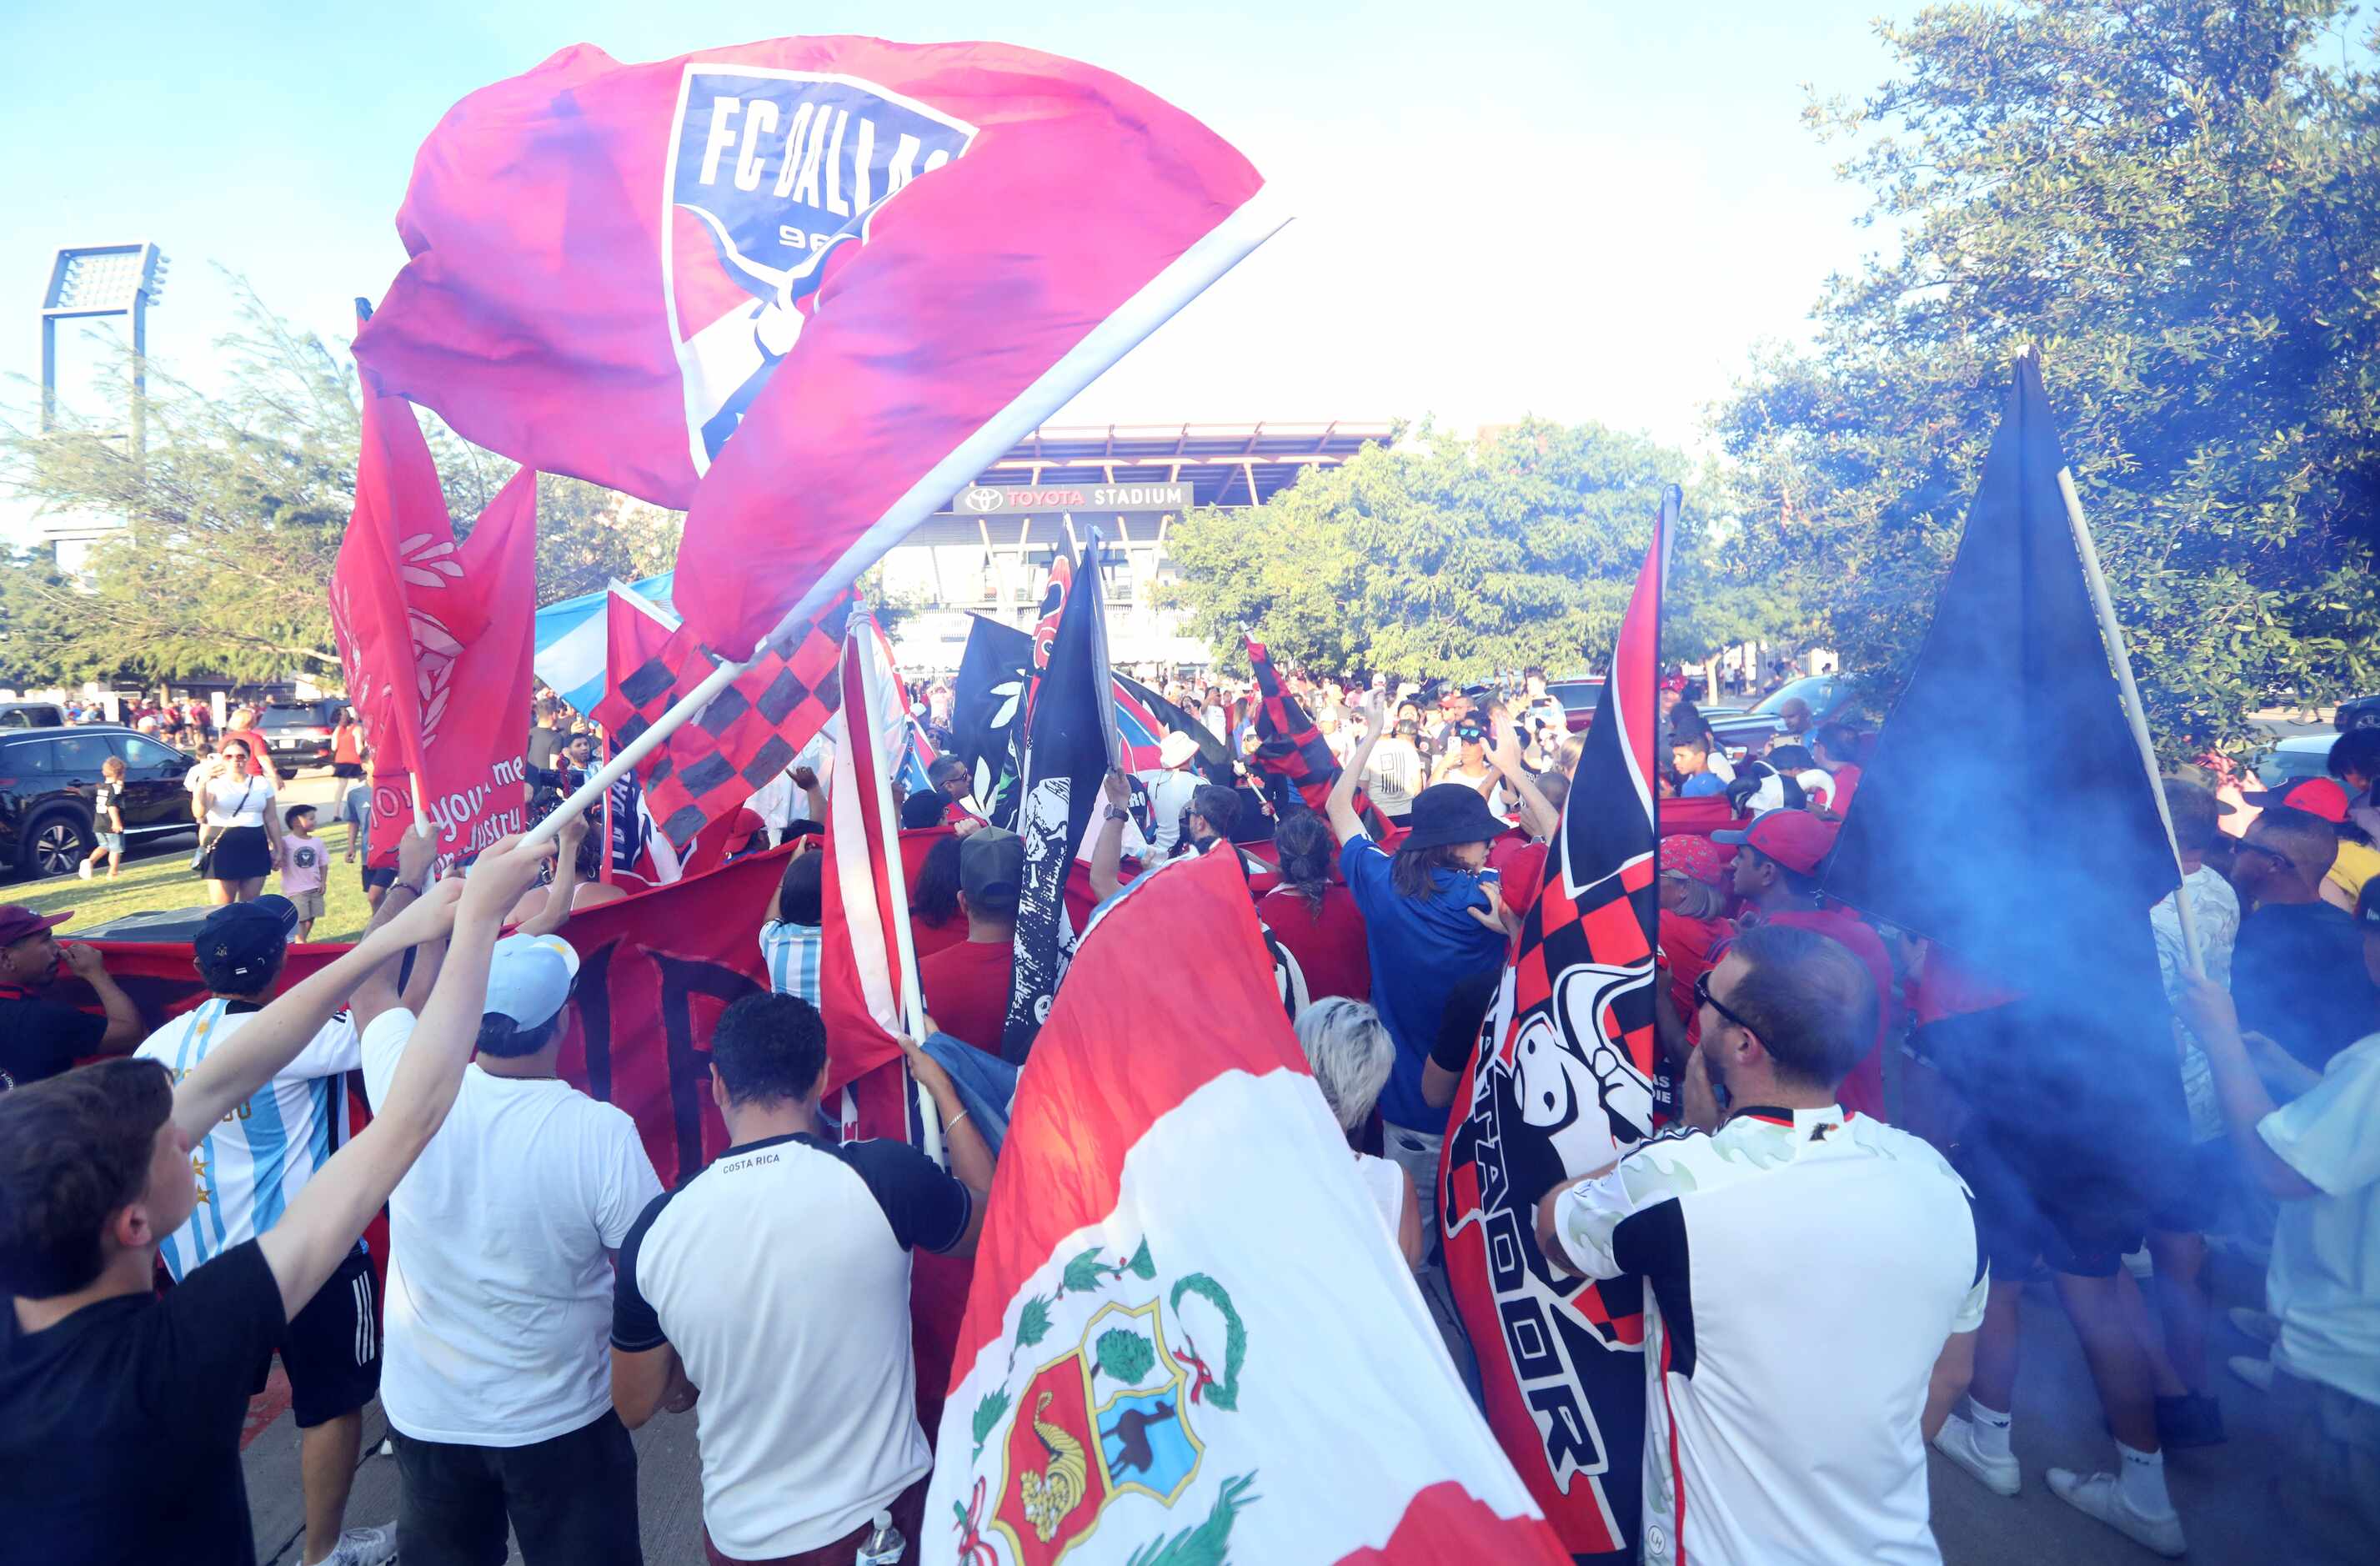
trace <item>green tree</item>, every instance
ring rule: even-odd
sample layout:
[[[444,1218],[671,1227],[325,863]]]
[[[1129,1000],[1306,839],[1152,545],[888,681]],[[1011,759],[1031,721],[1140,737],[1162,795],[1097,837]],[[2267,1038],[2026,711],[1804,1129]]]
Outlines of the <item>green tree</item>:
[[[2343,40],[2340,0],[2034,0],[2034,4],[1938,6],[1880,30],[1901,70],[1863,104],[1813,104],[1809,121],[1852,147],[1840,172],[1872,194],[1870,220],[1899,235],[1898,249],[1825,289],[1813,346],[1762,356],[1718,419],[1733,473],[1737,571],[1785,581],[1852,667],[1888,691],[1912,658],[1955,542],[2017,346],[2038,341],[2069,456],[2162,747],[2247,746],[2255,707],[2285,696],[2314,700],[2380,683],[2380,588],[2372,554],[2380,467],[2380,94]]]
[[[57,571],[54,549],[45,546],[0,560],[0,685],[18,690],[44,687],[95,672],[71,667],[67,655],[72,638],[67,623],[72,588]]]
[[[1470,681],[1500,669],[1540,664],[1558,673],[1607,662],[1648,541],[1664,486],[1690,479],[1687,459],[1645,438],[1591,424],[1572,428],[1535,420],[1464,443],[1423,425],[1387,447],[1368,447],[1342,467],[1309,471],[1260,508],[1203,509],[1186,515],[1170,534],[1170,553],[1182,576],[1168,596],[1189,610],[1190,630],[1214,645],[1227,665],[1245,668],[1238,630],[1251,628],[1284,663],[1331,671],[1380,670]],[[1681,591],[1706,576],[1704,511],[1690,483],[1681,538],[1672,542],[1672,591],[1664,640],[1671,656],[1701,657],[1712,633],[1695,621],[1697,595]]]
[[[338,673],[324,591],[352,509],[360,420],[356,373],[347,356],[278,319],[243,285],[240,328],[219,345],[214,385],[202,391],[152,361],[144,407],[145,452],[137,458],[123,436],[124,410],[38,434],[18,422],[0,423],[0,482],[55,512],[121,520],[125,527],[93,547],[81,582],[28,586],[55,621],[48,641],[56,670],[66,676],[119,672],[166,679],[208,673],[262,682],[294,670],[335,682]],[[674,557],[681,519],[589,483],[548,476],[540,482],[540,602],[662,570]],[[423,424],[460,534],[516,470],[515,464],[467,445],[431,416]]]

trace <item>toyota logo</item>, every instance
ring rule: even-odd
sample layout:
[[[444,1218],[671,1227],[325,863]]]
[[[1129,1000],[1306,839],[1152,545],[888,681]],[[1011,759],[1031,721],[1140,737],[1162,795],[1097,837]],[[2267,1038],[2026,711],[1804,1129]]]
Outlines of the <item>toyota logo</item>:
[[[998,489],[986,487],[974,487],[965,492],[961,499],[967,509],[979,513],[997,511],[1002,508],[1004,496]]]

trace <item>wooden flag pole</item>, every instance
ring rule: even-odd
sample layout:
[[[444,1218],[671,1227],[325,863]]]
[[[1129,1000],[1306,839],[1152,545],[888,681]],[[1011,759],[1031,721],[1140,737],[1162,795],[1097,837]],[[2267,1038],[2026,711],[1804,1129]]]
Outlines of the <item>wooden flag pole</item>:
[[[2057,478],[2083,569],[2084,576],[2107,650],[2114,665],[2128,721],[2148,777],[2152,795],[2177,872],[2175,901],[2186,968],[2192,976],[2204,977],[2202,948],[2191,903],[2180,886],[2180,856],[2142,703],[2131,667],[2125,641],[2069,467],[2060,467]]]

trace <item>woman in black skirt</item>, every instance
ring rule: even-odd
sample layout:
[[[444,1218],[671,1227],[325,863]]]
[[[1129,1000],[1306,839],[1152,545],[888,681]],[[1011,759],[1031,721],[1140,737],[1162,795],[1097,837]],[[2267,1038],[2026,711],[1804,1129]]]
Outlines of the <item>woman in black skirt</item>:
[[[280,857],[281,821],[272,783],[252,769],[246,749],[233,746],[218,756],[212,773],[194,789],[193,811],[200,826],[200,875],[207,880],[210,900],[214,905],[255,900]]]

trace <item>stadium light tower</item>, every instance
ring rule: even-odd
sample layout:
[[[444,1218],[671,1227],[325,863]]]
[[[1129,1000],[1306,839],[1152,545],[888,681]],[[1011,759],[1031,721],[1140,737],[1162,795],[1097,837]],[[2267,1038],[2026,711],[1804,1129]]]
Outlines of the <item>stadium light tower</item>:
[[[42,308],[41,425],[45,434],[56,424],[57,324],[70,318],[129,317],[132,355],[130,375],[130,434],[135,459],[144,452],[145,330],[147,310],[161,295],[168,263],[154,243],[135,243],[60,248],[55,255]]]

